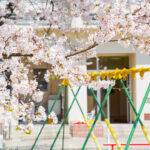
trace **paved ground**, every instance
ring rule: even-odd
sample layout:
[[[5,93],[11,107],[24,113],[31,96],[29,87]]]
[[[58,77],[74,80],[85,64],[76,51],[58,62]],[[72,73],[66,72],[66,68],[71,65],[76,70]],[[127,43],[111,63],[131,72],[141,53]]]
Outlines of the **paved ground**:
[[[7,146],[8,147],[4,149],[6,150],[30,150],[32,145],[34,141],[33,140],[27,141],[15,141],[11,140],[13,141],[8,141],[6,142]],[[83,138],[72,138],[68,139],[65,139],[64,149],[67,150],[79,150],[81,149],[85,139]],[[39,140],[35,148],[35,150],[49,150],[50,148],[50,146],[53,141],[52,139],[50,140]],[[87,150],[96,150],[96,147],[92,139],[90,139],[87,144],[86,149]],[[101,149],[104,150],[108,150],[108,148],[102,146],[103,144],[108,142],[108,139],[104,138],[98,138],[98,142],[101,146]],[[144,137],[135,137],[132,141],[132,143],[147,143]],[[54,147],[54,150],[61,150],[62,148],[62,139],[58,139]],[[142,146],[140,147],[130,147],[129,150],[150,150],[150,146]],[[125,143],[127,139],[126,139],[122,137],[119,139],[120,143]],[[110,143],[114,143],[113,139],[110,139]]]
[[[20,134],[19,138],[18,139],[16,138],[15,140],[15,136],[17,137],[19,134],[17,131],[14,135],[14,136],[13,140],[5,141],[5,148],[2,149],[5,150],[31,150],[31,148],[34,142],[34,140],[37,135],[38,131],[40,128],[38,126],[37,130],[35,130],[36,135],[33,134],[33,136],[31,135],[25,136],[24,134]],[[58,130],[56,126],[54,128],[51,126],[46,126],[46,129],[44,133],[43,138],[40,136],[41,139],[38,141],[34,150],[49,150],[52,143],[54,139],[53,138],[55,137],[51,131],[54,131],[56,135],[57,132],[54,130],[57,129]],[[71,136],[70,132],[70,128],[68,125],[68,129],[66,126],[66,132],[67,132],[64,145],[64,150],[81,150],[83,144],[85,140],[85,138],[76,138]],[[128,136],[132,127],[132,124],[124,125],[121,124],[117,125],[112,125],[116,133],[117,137],[119,137],[120,144],[121,143],[126,143]],[[132,143],[143,143],[147,144],[147,142],[142,132],[140,126],[136,131],[133,138]],[[105,125],[104,127],[105,129],[105,136],[97,139],[100,146],[101,146],[101,150],[112,150],[102,146],[105,142],[106,145],[108,142],[108,130]],[[92,138],[90,138],[86,146],[86,150],[97,150]],[[60,136],[56,142],[53,150],[62,150],[62,136]],[[150,146],[142,146],[140,147],[129,147],[129,150],[150,150]],[[146,127],[150,135],[150,127],[149,129],[150,124],[147,124]],[[110,134],[110,139],[109,143],[114,143],[113,139],[112,138]],[[49,128],[51,129],[53,130],[49,130]],[[115,150],[117,150],[116,147]],[[69,133],[69,137],[68,135]]]

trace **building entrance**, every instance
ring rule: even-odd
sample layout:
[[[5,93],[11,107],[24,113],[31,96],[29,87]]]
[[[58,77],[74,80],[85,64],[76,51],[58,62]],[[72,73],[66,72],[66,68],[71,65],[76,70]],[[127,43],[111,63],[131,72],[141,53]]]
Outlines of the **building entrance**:
[[[109,110],[110,122],[113,123],[128,123],[130,118],[129,119],[130,115],[128,111],[129,109],[129,105],[127,99],[127,98],[123,89],[122,88],[120,83],[119,80],[117,80],[114,88],[113,88],[109,97],[110,102],[109,103]],[[103,101],[105,94],[106,96],[106,90],[103,90],[102,88],[101,93],[101,98]],[[108,109],[107,111],[108,104],[106,104],[106,106],[104,107],[104,111],[107,115],[108,111]],[[103,120],[104,120],[103,116],[102,119]]]
[[[130,117],[130,108],[128,103],[127,98],[125,94],[119,81],[116,80],[116,83],[110,94],[109,98],[109,102],[105,105],[103,109],[105,113],[110,118],[110,122],[113,123],[126,123],[130,122],[131,118]],[[112,69],[111,70],[118,68],[121,69],[125,68],[129,68],[129,57],[127,56],[102,56],[104,57],[99,57],[98,60],[95,58],[88,60],[88,62],[92,62],[91,65],[87,66],[88,72],[91,72],[100,71]],[[88,91],[88,112],[95,111],[95,115],[97,114],[98,108],[93,98],[92,98],[90,93]],[[96,91],[95,92],[100,103],[102,103],[102,101],[107,91],[108,90],[102,89]],[[129,91],[130,89],[130,81],[128,78],[127,81],[125,83]],[[105,119],[101,116],[99,119],[103,121]]]

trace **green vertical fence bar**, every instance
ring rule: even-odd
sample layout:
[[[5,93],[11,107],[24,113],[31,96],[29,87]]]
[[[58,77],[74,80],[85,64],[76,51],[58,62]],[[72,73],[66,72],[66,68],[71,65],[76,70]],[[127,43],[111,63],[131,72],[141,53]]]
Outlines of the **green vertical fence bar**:
[[[66,113],[67,103],[67,86],[65,86],[65,96],[64,109],[63,117],[64,117]],[[64,145],[65,131],[65,122],[63,128],[63,132],[62,145],[62,150],[64,150]]]
[[[58,137],[65,122],[72,107],[74,102],[75,102],[75,100],[80,90],[81,86],[80,86],[77,91],[75,96],[74,97],[72,102],[66,114],[65,115],[65,116],[61,125],[54,140],[51,146],[50,150],[52,150],[56,141]]]
[[[143,109],[146,101],[149,93],[150,91],[150,83],[147,89],[146,93],[144,97],[141,105],[138,113],[134,124],[131,131],[126,145],[125,150],[128,150],[129,146],[131,141],[136,127],[138,122]]]
[[[91,128],[85,141],[83,145],[81,150],[85,150],[84,149],[91,134],[91,132],[92,132],[98,118],[102,110],[102,109],[104,106],[108,98],[108,96],[109,96],[112,89],[112,86],[110,86],[109,89],[108,89],[103,101],[99,110],[96,116]]]
[[[78,100],[77,100],[77,98],[76,99],[77,104],[81,112],[81,113],[83,116],[86,115],[83,113],[83,111],[80,105]],[[102,110],[102,114],[104,118],[107,118],[103,110]],[[74,96],[75,96],[75,94],[74,92],[70,86],[71,90]],[[100,104],[98,103],[97,98],[96,98],[96,101],[99,106],[100,109]],[[97,97],[95,96],[95,97]],[[94,91],[93,91],[94,92]]]
[[[127,89],[126,88],[124,83],[122,79],[120,79],[120,82],[124,90],[127,97],[128,97],[129,103],[130,103],[132,108],[136,115],[138,114],[132,100],[131,96],[129,94]],[[141,125],[142,127],[143,125],[143,124],[140,118],[139,121]]]
[[[76,102],[79,108],[84,120],[85,120],[86,125],[88,126],[87,121],[86,123],[85,115],[80,104],[77,99],[76,97]],[[100,148],[100,146],[99,146],[95,136],[94,135],[93,131],[91,134],[92,134],[92,137],[98,149],[99,150]],[[70,87],[73,95],[75,96],[75,94],[71,86]]]
[[[82,115],[84,115],[83,111],[77,99],[78,98],[75,99],[80,110]],[[69,86],[71,90],[74,97],[75,97],[75,94],[71,86]]]
[[[56,100],[57,102],[59,95],[60,97],[61,92],[64,87],[63,84],[60,88],[58,93],[54,101],[54,102],[49,111],[46,119],[43,124],[37,137],[31,149],[32,150],[34,149],[37,142],[43,130],[48,119],[48,117],[53,109],[56,103]]]
[[[128,99],[128,100],[130,103],[137,117],[137,115],[138,114],[132,100],[130,95],[129,94],[127,89],[126,88],[124,83],[122,79],[120,79],[120,82],[122,85],[126,95],[127,95]],[[145,129],[145,127],[140,118],[139,119],[139,120],[141,127],[142,130],[148,143],[150,143],[150,137],[148,133]]]
[[[100,107],[100,105],[95,94],[93,89],[91,87],[90,90],[92,94],[93,95],[96,102],[100,110],[101,105]],[[101,111],[101,112],[105,120],[107,117],[104,112],[102,108]]]

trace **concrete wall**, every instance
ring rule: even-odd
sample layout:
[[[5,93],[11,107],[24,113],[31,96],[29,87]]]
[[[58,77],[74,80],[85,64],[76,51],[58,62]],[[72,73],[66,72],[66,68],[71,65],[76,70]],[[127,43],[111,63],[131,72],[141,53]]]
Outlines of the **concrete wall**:
[[[69,114],[68,119],[68,123],[72,123],[80,121],[83,121],[83,118],[79,108],[76,102],[75,102]],[[77,97],[78,100],[80,104],[85,115],[87,114],[87,88],[86,86],[82,86]],[[69,87],[68,90],[68,109],[71,104],[74,97]],[[73,87],[74,93],[76,93],[78,89],[78,87]],[[86,66],[82,66],[82,68],[86,70]]]
[[[139,109],[141,104],[144,96],[146,92],[148,85],[150,82],[150,72],[149,72],[145,73],[145,74],[143,79],[141,79],[140,75],[137,75],[136,78],[136,104],[138,111]],[[137,54],[136,57],[136,66],[137,68],[142,67],[150,67],[150,56],[146,56],[142,54],[140,55],[141,54]],[[146,104],[143,111],[141,117],[143,121],[144,119],[144,114],[147,113],[145,114],[150,114],[150,103],[146,103]],[[146,123],[150,123],[150,121],[145,121]],[[150,99],[150,95],[149,93],[149,97]]]

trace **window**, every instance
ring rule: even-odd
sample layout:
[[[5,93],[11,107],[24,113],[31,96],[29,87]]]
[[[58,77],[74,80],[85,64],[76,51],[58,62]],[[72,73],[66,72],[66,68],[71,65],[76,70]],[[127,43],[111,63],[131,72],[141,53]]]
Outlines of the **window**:
[[[108,69],[114,69],[118,68],[121,69],[125,68],[129,68],[129,56],[102,56],[100,57],[99,58],[99,63],[98,65],[100,70],[103,70],[106,66],[107,68]],[[88,62],[89,64],[87,67],[88,70],[97,70],[96,67],[96,62],[97,64],[96,58],[91,58],[87,60],[87,64]]]
[[[90,20],[91,25],[98,25],[98,21],[96,15],[96,13],[92,13],[88,15],[91,17],[91,22]]]
[[[36,80],[38,83],[38,89],[40,89],[42,91],[47,91],[48,89],[48,83],[45,81],[44,76],[46,72],[46,69],[34,69],[34,75],[36,79]]]

